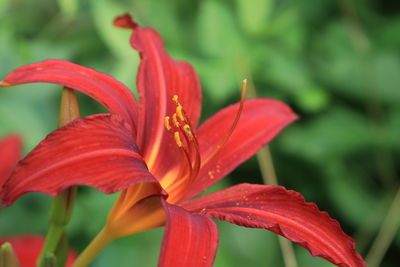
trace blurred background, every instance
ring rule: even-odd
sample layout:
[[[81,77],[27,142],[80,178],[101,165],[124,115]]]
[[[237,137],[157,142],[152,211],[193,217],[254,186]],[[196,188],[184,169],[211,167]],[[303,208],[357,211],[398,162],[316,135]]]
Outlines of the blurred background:
[[[138,56],[128,45],[129,31],[113,28],[112,23],[114,16],[129,12],[141,25],[156,28],[164,39],[167,49],[173,57],[191,62],[199,73],[204,95],[203,120],[222,107],[240,99],[241,79],[248,78],[259,96],[275,98],[287,102],[301,118],[281,133],[270,145],[279,183],[290,189],[301,192],[309,202],[313,202],[339,221],[346,233],[354,237],[359,252],[374,266],[399,266],[400,236],[398,229],[400,220],[399,170],[400,154],[400,1],[376,0],[205,0],[199,1],[113,0],[0,0],[0,79],[16,67],[50,58],[66,59],[113,75],[134,91]],[[12,132],[20,133],[24,139],[24,152],[28,152],[56,127],[61,88],[52,85],[37,84],[0,89],[0,137]],[[225,223],[218,223],[221,236],[215,266],[284,266],[276,235],[263,230],[247,229]],[[92,266],[156,266],[163,232],[161,228],[115,241],[98,257]],[[68,227],[72,247],[77,251],[82,250],[103,225],[108,211],[116,196],[103,194],[88,188],[80,188],[73,219]],[[27,194],[11,206],[0,211],[0,236],[28,233],[46,233],[50,197],[38,194]],[[217,185],[215,189],[242,182],[263,183],[255,156]],[[304,248],[294,245],[298,266],[333,266],[324,260],[312,257]],[[79,94],[82,116],[105,111],[97,103]]]

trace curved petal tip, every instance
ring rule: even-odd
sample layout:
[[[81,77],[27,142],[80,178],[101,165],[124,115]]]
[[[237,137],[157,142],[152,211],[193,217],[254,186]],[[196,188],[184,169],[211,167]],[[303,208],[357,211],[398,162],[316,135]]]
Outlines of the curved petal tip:
[[[134,22],[131,16],[132,15],[126,14],[122,14],[124,15],[119,16],[114,19],[113,25],[117,27],[131,29],[133,30],[139,25],[135,22]]]

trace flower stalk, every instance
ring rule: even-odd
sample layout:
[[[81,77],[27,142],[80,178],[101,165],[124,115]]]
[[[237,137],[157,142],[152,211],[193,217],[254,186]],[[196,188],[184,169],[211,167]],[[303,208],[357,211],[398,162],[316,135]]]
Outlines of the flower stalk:
[[[268,144],[264,148],[260,149],[256,155],[261,174],[264,184],[269,185],[278,185],[278,181],[273,163],[272,157]],[[281,236],[277,236],[278,239],[284,263],[286,267],[298,267],[297,262],[292,243],[288,240]],[[250,97],[256,97],[256,90],[253,83],[250,80],[249,89],[249,93],[248,93]]]
[[[366,258],[366,262],[368,263],[368,266],[375,267],[380,266],[382,260],[390,245],[399,229],[400,225],[400,213],[398,208],[400,203],[400,187],[398,187],[396,194],[392,202],[385,218],[382,224],[378,234]]]
[[[49,227],[44,246],[37,262],[38,266],[43,267],[48,265],[48,261],[46,261],[46,255],[54,254],[57,262],[57,266],[63,266],[67,257],[61,257],[66,253],[68,246],[63,245],[63,240],[65,240],[65,227],[68,223],[72,214],[73,206],[77,192],[77,187],[73,185],[58,196],[52,198],[49,222]],[[62,92],[59,117],[58,126],[61,127],[67,124],[80,116],[78,103],[75,91],[65,87]]]
[[[84,267],[88,266],[99,253],[112,241],[115,237],[107,231],[107,228],[103,228],[91,243],[85,249],[79,256],[74,263],[72,267]]]

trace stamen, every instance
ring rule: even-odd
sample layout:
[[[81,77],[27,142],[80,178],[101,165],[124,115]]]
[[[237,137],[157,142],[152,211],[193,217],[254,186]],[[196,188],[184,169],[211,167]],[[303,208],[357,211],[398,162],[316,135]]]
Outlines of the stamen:
[[[183,127],[185,134],[191,139],[189,140],[193,140],[193,134],[189,125],[187,124],[186,123]]]
[[[172,98],[173,102],[177,105],[179,105],[178,99],[178,95],[175,94]]]
[[[175,127],[179,128],[180,126],[180,125],[177,119],[177,115],[175,112],[172,117],[173,122],[175,126]]]
[[[165,118],[166,126],[170,126],[174,129],[173,133],[175,141],[179,149],[181,160],[185,160],[187,164],[181,164],[178,172],[173,181],[169,181],[166,185],[168,188],[167,192],[175,192],[170,196],[174,195],[177,201],[182,196],[186,188],[192,184],[199,172],[201,164],[200,150],[198,141],[192,129],[190,121],[185,110],[178,100],[178,95],[173,95],[172,100],[176,105],[176,112],[171,117]],[[172,123],[169,122],[172,118]]]
[[[206,160],[203,161],[201,167],[203,166],[211,160],[222,148],[227,142],[232,134],[238,123],[240,117],[243,110],[247,86],[247,79],[244,79],[242,85],[241,99],[240,101],[239,108],[236,114],[236,116],[232,125],[228,132],[222,140],[216,147],[214,151],[208,156]]]
[[[179,132],[177,131],[174,132],[174,137],[175,141],[179,148],[183,147],[183,144],[180,138]]]
[[[181,121],[185,121],[185,119],[182,112],[183,107],[179,104],[176,108],[176,113],[179,118]]]
[[[171,130],[172,126],[171,128],[170,121],[170,116],[166,116],[164,122],[165,127],[168,131]]]

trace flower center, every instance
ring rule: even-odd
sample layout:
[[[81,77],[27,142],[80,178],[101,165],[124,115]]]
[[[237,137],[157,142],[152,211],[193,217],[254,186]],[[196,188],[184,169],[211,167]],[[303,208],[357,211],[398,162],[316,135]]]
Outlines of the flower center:
[[[230,128],[227,133],[214,149],[205,159],[201,159],[198,139],[192,129],[193,128],[185,110],[181,104],[180,104],[178,95],[174,95],[172,99],[176,106],[175,113],[170,116],[166,116],[164,121],[166,130],[172,133],[176,144],[179,149],[180,157],[182,164],[179,165],[179,169],[176,174],[166,177],[161,182],[163,188],[169,193],[169,197],[168,202],[173,203],[178,202],[184,194],[186,190],[195,180],[201,168],[207,164],[212,158],[214,158],[227,142],[234,131],[237,125],[244,106],[244,101],[246,93],[247,84],[247,80],[243,80],[242,92],[239,107],[234,120]]]
[[[192,130],[192,126],[185,110],[179,101],[179,97],[175,94],[172,99],[172,100],[176,105],[175,113],[170,116],[165,116],[165,128],[172,134],[179,151],[182,164],[179,164],[179,168],[178,173],[169,179],[164,179],[162,182],[163,188],[167,190],[171,197],[176,196],[180,196],[188,186],[192,183],[199,172],[201,165],[201,161],[199,149],[199,144],[197,138]]]

